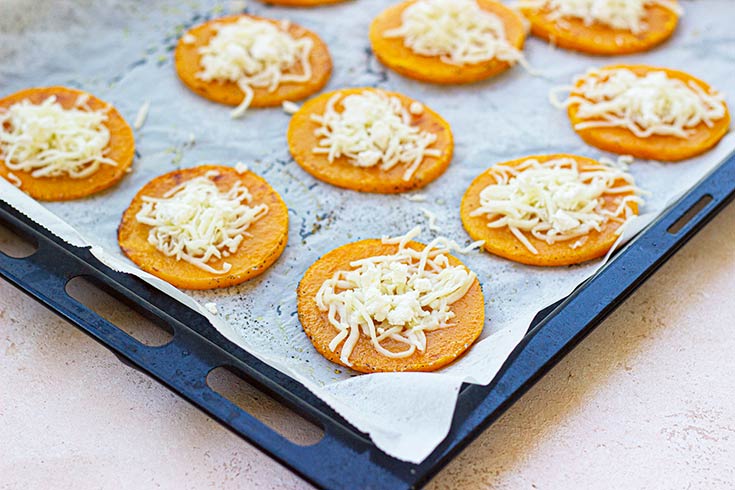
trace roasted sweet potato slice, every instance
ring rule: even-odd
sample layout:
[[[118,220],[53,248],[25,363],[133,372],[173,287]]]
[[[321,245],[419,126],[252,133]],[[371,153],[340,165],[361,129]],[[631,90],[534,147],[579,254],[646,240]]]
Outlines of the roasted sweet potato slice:
[[[179,39],[174,55],[176,72],[184,84],[197,94],[212,101],[227,105],[236,106],[242,102],[244,95],[236,83],[216,81],[207,82],[199,79],[197,75],[201,70],[199,48],[206,45],[216,33],[215,26],[219,24],[235,23],[242,17],[248,17],[258,20],[265,20],[279,26],[280,21],[245,15],[236,15],[211,20],[192,28]],[[332,70],[332,60],[327,46],[318,35],[296,24],[290,23],[288,31],[294,38],[308,37],[313,40],[314,45],[309,58],[313,72],[310,80],[303,83],[288,82],[282,83],[272,92],[263,87],[253,87],[254,97],[250,107],[271,107],[280,105],[284,101],[294,101],[303,99],[321,90],[330,78]],[[301,74],[302,68],[298,65],[294,71]],[[187,44],[188,35],[195,41]]]
[[[125,176],[132,164],[135,152],[135,143],[132,129],[115,108],[90,94],[79,90],[58,86],[39,88],[30,88],[0,99],[0,107],[7,108],[26,99],[34,104],[39,104],[52,96],[56,97],[60,105],[65,108],[72,108],[80,96],[84,95],[88,96],[87,104],[92,110],[109,109],[106,125],[110,132],[110,141],[106,156],[116,161],[117,166],[101,165],[98,171],[87,177],[78,179],[67,176],[35,178],[28,172],[10,171],[0,154],[0,176],[16,184],[16,178],[20,183],[20,189],[36,199],[46,201],[61,201],[77,199],[91,195],[113,186]]]
[[[450,307],[456,316],[453,320],[453,326],[426,333],[427,347],[424,353],[417,352],[408,358],[398,359],[386,357],[376,350],[367,336],[361,335],[350,357],[351,368],[362,373],[412,371],[434,371],[452,362],[464,353],[481,334],[484,324],[484,298],[479,282],[476,278],[468,293]],[[303,329],[319,353],[332,362],[343,365],[340,360],[340,347],[333,353],[329,348],[329,344],[338,332],[329,322],[327,313],[320,311],[314,298],[324,282],[340,270],[349,270],[352,261],[373,256],[392,254],[398,250],[398,245],[387,245],[375,238],[342,246],[324,255],[307,270],[298,287],[298,315]],[[386,348],[393,351],[405,350],[405,344],[389,339],[381,343]],[[409,246],[417,250],[423,249],[425,245],[412,241]],[[462,265],[456,257],[449,256],[450,265]]]
[[[439,177],[447,168],[453,156],[453,138],[449,124],[435,112],[424,105],[422,114],[414,116],[413,124],[422,130],[437,134],[437,140],[431,148],[442,150],[441,157],[426,157],[409,181],[402,179],[406,166],[398,165],[388,170],[380,170],[379,165],[372,167],[359,167],[354,165],[345,157],[336,158],[333,163],[329,162],[326,155],[313,153],[313,149],[318,145],[319,138],[313,133],[321,126],[310,117],[323,114],[328,102],[336,92],[330,92],[318,96],[305,103],[297,113],[293,115],[288,131],[288,143],[292,156],[299,165],[316,178],[339,187],[365,192],[384,193],[399,193],[421,188]],[[405,107],[409,107],[415,101],[399,93],[385,92],[389,96],[397,97]],[[337,91],[345,96],[375,89],[369,88],[355,88]]]
[[[531,23],[531,30],[534,35],[562,48],[594,55],[614,56],[650,50],[668,39],[676,29],[679,17],[677,13],[660,5],[648,5],[646,9],[646,15],[644,21],[646,27],[642,32],[634,33],[627,30],[616,29],[609,26],[597,23],[586,26],[583,20],[574,18],[564,19],[563,23],[548,19],[549,9],[527,8],[520,9]]]
[[[278,194],[264,179],[249,171],[241,173],[230,167],[206,165],[193,168],[177,170],[153,179],[138,192],[123,216],[118,231],[118,241],[123,252],[142,269],[182,289],[215,289],[239,284],[262,273],[276,261],[286,246],[288,235],[288,213],[286,205]],[[252,224],[248,231],[253,236],[244,238],[235,254],[220,260],[213,260],[207,264],[219,269],[225,261],[233,266],[227,274],[213,274],[186,262],[165,255],[148,242],[150,226],[137,222],[136,216],[143,204],[143,196],[161,197],[168,191],[186,181],[205,174],[211,170],[219,170],[219,175],[213,179],[220,190],[228,190],[238,181],[247,188],[252,196],[252,205],[265,204],[270,208],[266,215]]]
[[[575,130],[585,142],[600,149],[614,153],[633,156],[637,158],[667,161],[677,161],[693,157],[709,150],[717,144],[729,131],[730,121],[730,114],[727,110],[725,117],[717,121],[710,127],[703,122],[694,128],[695,132],[686,139],[665,135],[652,135],[646,138],[640,138],[625,128],[615,127],[606,128],[604,127]],[[704,82],[686,73],[680,71],[643,65],[615,65],[601,69],[606,70],[621,68],[628,69],[640,76],[652,71],[665,71],[670,78],[680,79],[686,83],[692,82],[698,85],[706,92],[710,91],[710,86]],[[568,114],[572,127],[581,122],[586,121],[578,117],[578,107],[574,105],[568,108]]]
[[[445,63],[437,56],[425,56],[417,54],[404,44],[403,38],[385,38],[384,33],[402,25],[402,12],[417,0],[408,0],[390,7],[377,16],[371,24],[369,35],[373,51],[377,59],[389,68],[404,76],[426,82],[441,84],[461,84],[470,83],[489,78],[512,67],[508,62],[493,60],[475,64],[457,65]],[[504,23],[507,38],[511,45],[521,50],[525,39],[525,31],[521,18],[512,10],[495,0],[476,0],[481,8],[498,16]]]
[[[484,172],[473,181],[465,193],[461,203],[460,214],[465,229],[474,240],[485,240],[484,247],[490,253],[524,264],[540,266],[559,266],[576,264],[604,256],[619,237],[614,233],[622,224],[609,220],[600,232],[592,231],[585,242],[577,248],[571,248],[572,241],[565,241],[549,244],[526,233],[525,235],[539,253],[534,255],[513,235],[509,228],[491,228],[487,226],[488,221],[485,216],[471,216],[472,212],[480,206],[480,194],[487,186],[497,183],[491,168]],[[557,154],[553,155],[531,156],[503,163],[507,166],[517,166],[530,159],[535,159],[542,163],[551,160],[561,158],[574,158],[579,164],[581,169],[601,166],[594,160],[576,155]],[[614,211],[625,196],[633,195],[633,191],[626,193],[604,195],[605,208]],[[631,210],[637,214],[638,208],[635,203],[628,203]],[[621,180],[620,185],[625,185]]]

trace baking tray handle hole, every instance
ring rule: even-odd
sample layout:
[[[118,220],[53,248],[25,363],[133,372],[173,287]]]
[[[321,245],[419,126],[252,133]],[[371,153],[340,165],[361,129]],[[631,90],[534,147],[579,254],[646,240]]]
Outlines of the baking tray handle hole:
[[[34,240],[19,233],[14,230],[9,226],[0,221],[0,252],[10,257],[19,259],[28,257],[37,251],[38,245]]]
[[[712,195],[708,194],[703,196],[666,230],[671,234],[676,234],[682,230],[688,223],[713,201]]]
[[[321,441],[324,435],[324,430],[261,391],[247,382],[243,378],[226,367],[218,367],[209,372],[206,379],[208,386],[216,392],[251,415],[289,441],[300,446],[312,446]]]
[[[168,344],[173,338],[173,331],[162,322],[157,322],[152,318],[147,318],[130,306],[121,295],[116,295],[108,288],[87,276],[78,276],[69,280],[65,287],[67,294],[93,311],[144,345],[152,347],[158,347]]]

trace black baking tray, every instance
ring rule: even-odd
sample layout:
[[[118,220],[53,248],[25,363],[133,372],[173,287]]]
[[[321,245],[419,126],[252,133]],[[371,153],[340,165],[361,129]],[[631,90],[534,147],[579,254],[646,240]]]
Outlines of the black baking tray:
[[[570,296],[538,313],[526,336],[507,361],[490,386],[465,385],[460,394],[450,433],[423,463],[414,465],[391,458],[299,383],[262,362],[224,338],[202,316],[134,276],[115,272],[96,259],[88,250],[69,245],[0,200],[0,223],[38,247],[28,258],[12,258],[0,252],[0,276],[28,294],[111,350],[125,363],[149,375],[317,487],[333,489],[405,489],[421,487],[485,429],[735,197],[735,155],[731,155],[675,203]],[[226,368],[323,429],[324,437],[312,447],[294,444],[210,388],[206,381],[207,374],[219,367]],[[160,347],[151,347],[142,344],[67,294],[65,286],[71,279],[82,276],[173,333],[172,341]]]

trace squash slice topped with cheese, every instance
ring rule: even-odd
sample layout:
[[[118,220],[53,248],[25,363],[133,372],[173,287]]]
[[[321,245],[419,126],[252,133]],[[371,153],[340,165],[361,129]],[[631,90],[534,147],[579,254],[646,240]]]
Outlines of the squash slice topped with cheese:
[[[64,87],[30,88],[0,99],[0,175],[34,198],[47,201],[60,201],[81,198],[107,189],[123,178],[129,170],[134,158],[135,146],[132,130],[115,108],[88,93]]]
[[[182,289],[212,289],[236,285],[262,273],[277,260],[285,248],[288,235],[288,212],[284,202],[265,180],[250,171],[221,166],[201,166],[194,168],[174,171],[154,179],[140,190],[123,216],[118,232],[118,241],[123,252],[142,269]]]
[[[675,30],[682,12],[677,0],[520,0],[517,5],[530,22],[533,34],[560,47],[596,55],[620,55],[648,50],[660,44],[670,37]]]
[[[423,187],[440,176],[447,168],[453,156],[453,137],[448,123],[428,107],[401,94],[370,88],[340,90],[323,94],[305,103],[292,118],[288,132],[289,148],[296,162],[314,177],[339,187],[366,192],[385,193],[399,193]]]
[[[408,0],[386,9],[371,23],[370,38],[374,54],[383,64],[402,75],[431,83],[452,84],[471,83],[491,77],[524,60],[521,50],[525,39],[525,32],[521,18],[512,10],[495,0]]]
[[[469,348],[481,333],[484,323],[484,299],[480,284],[474,273],[449,253],[453,251],[465,252],[457,244],[445,238],[436,238],[426,246],[412,240],[421,232],[416,228],[403,237],[365,240],[342,246],[326,254],[308,269],[298,287],[298,316],[304,330],[318,351],[329,360],[360,372],[433,371],[452,362]]]
[[[589,144],[607,151],[640,158],[670,161],[677,161],[698,155],[714,147],[729,130],[730,116],[723,96],[701,81],[688,74],[678,71],[641,65],[620,65],[587,71],[585,75],[578,77],[573,86],[556,88],[551,94],[551,102],[560,108],[566,108],[574,130]],[[559,90],[569,91],[571,95],[564,101],[559,101],[556,95]]]
[[[642,191],[636,186],[633,177],[620,168],[575,155],[560,154],[529,157],[495,165],[474,180],[463,197],[460,214],[464,227],[474,240],[483,240],[486,251],[496,255],[529,265],[546,266],[572,265],[604,256],[614,244],[626,225],[638,212]]]
[[[180,38],[175,53],[175,66],[180,79],[194,92],[210,100],[227,105],[237,106],[232,113],[233,117],[242,116],[249,107],[271,107],[280,105],[285,101],[301,100],[321,90],[331,76],[332,62],[327,46],[316,34],[288,21],[278,21],[247,15],[238,15],[213,20],[192,28]]]

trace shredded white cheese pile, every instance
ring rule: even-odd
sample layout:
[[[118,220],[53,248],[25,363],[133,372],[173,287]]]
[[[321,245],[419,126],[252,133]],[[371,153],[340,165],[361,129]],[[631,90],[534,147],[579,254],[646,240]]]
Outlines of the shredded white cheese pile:
[[[328,101],[324,114],[311,116],[312,120],[322,125],[314,133],[319,138],[318,146],[313,149],[314,153],[327,155],[329,163],[343,156],[348,158],[350,163],[359,167],[372,167],[379,165],[382,170],[389,170],[399,164],[407,165],[402,178],[409,181],[426,157],[440,157],[443,151],[430,148],[437,139],[436,135],[412,125],[412,116],[398,98],[376,90],[366,90],[360,93],[348,95],[336,94]],[[339,103],[342,107],[342,111],[336,110]]]
[[[480,245],[476,243],[462,249],[454,242],[442,237],[435,239],[420,252],[406,246],[421,233],[421,227],[416,227],[404,236],[395,238],[383,238],[383,244],[398,244],[398,250],[392,255],[370,257],[350,262],[351,270],[337,272],[322,285],[315,298],[318,308],[328,314],[329,322],[339,331],[328,347],[334,352],[343,342],[339,358],[346,365],[351,366],[349,358],[361,334],[369,337],[375,349],[388,358],[407,358],[417,351],[424,352],[427,346],[426,332],[452,326],[451,321],[455,315],[451,310],[451,305],[463,297],[475,281],[475,274],[463,266],[451,266],[446,255],[452,251],[465,252]],[[406,349],[396,352],[386,349],[381,343],[389,338],[406,345]]]
[[[91,110],[87,104],[88,96],[82,95],[77,100],[74,107],[66,109],[59,104],[55,96],[51,96],[39,104],[34,104],[27,100],[16,103],[7,108],[0,108],[0,154],[9,170],[29,173],[35,178],[67,176],[76,179],[85,178],[97,172],[102,165],[116,166],[117,162],[105,156],[109,152],[110,133],[105,123],[108,119],[107,110]]]
[[[664,71],[651,71],[640,77],[628,69],[591,70],[575,82],[582,82],[580,86],[555,88],[550,94],[551,103],[560,108],[578,106],[577,117],[586,120],[575,125],[578,130],[603,127],[619,127],[626,128],[638,137],[644,138],[654,135],[667,135],[683,138],[689,137],[702,122],[709,127],[726,115],[724,96],[714,91],[706,92],[692,80],[688,83],[669,77]],[[556,95],[560,90],[571,91],[570,97],[564,102],[559,101]]]
[[[514,63],[522,60],[521,52],[508,42],[503,22],[498,16],[481,8],[475,0],[419,0],[402,11],[402,26],[382,33],[385,38],[403,38],[405,45],[417,54],[427,56],[439,56],[443,62],[456,65],[475,64],[495,59],[507,62]]]
[[[572,18],[581,19],[588,26],[598,23],[616,29],[629,31],[637,35],[648,27],[645,22],[647,8],[653,5],[663,6],[680,15],[683,11],[674,0],[520,0],[519,7],[528,8],[546,9],[548,19],[564,27],[564,19]]]
[[[621,169],[601,165],[597,167],[580,169],[576,160],[569,158],[558,158],[542,163],[534,159],[530,159],[517,166],[497,165],[490,170],[498,183],[486,187],[480,194],[480,206],[472,212],[470,216],[486,216],[490,228],[508,227],[515,237],[533,254],[539,254],[524,232],[549,244],[577,239],[571,246],[576,248],[584,244],[587,236],[593,230],[601,231],[607,222],[612,221],[624,224],[634,216],[628,204],[635,203],[642,204],[641,191],[635,184],[633,177]],[[633,194],[622,197],[617,208],[613,212],[605,208],[605,196],[632,192]],[[620,233],[622,226],[615,230]]]
[[[254,95],[253,87],[266,88],[273,93],[281,83],[289,82],[302,83],[312,79],[312,69],[309,57],[313,47],[313,41],[307,36],[297,39],[289,34],[287,22],[276,25],[268,21],[242,17],[236,22],[216,26],[216,35],[204,46],[199,49],[201,70],[196,76],[205,82],[218,81],[235,82],[245,95],[243,101],[232,113],[233,118],[243,115],[252,102]]]
[[[268,206],[263,204],[252,207],[248,205],[252,199],[249,191],[238,182],[225,192],[220,191],[212,179],[220,174],[215,170],[181,184],[168,191],[162,198],[144,196],[142,208],[136,215],[136,220],[140,223],[151,226],[148,237],[148,242],[165,255],[186,262],[213,274],[225,274],[232,268],[231,263],[224,262],[218,271],[207,264],[212,260],[218,260],[236,253],[244,238],[252,235],[247,231],[252,224],[267,214]]]

